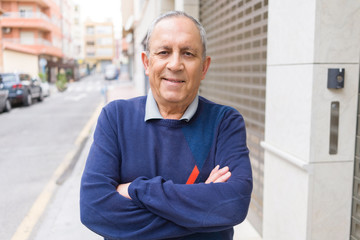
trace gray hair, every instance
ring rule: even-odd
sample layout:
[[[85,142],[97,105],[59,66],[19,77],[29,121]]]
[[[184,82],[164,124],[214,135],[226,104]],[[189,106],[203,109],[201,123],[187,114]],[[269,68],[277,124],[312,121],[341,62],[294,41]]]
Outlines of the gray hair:
[[[147,55],[149,56],[149,49],[150,39],[153,31],[155,27],[161,20],[170,18],[175,17],[185,17],[191,20],[195,25],[198,28],[201,38],[203,50],[202,56],[203,60],[206,58],[206,32],[204,28],[200,22],[193,17],[184,12],[180,11],[171,11],[163,14],[158,17],[153,21],[148,30],[145,43],[145,50]]]

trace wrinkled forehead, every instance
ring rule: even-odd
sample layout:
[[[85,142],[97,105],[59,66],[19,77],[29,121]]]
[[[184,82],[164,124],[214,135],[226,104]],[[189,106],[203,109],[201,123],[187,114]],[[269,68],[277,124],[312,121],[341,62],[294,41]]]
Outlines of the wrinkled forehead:
[[[149,40],[149,47],[151,48],[152,43],[156,42],[157,44],[161,44],[161,41],[165,41],[167,40],[176,42],[187,41],[187,42],[197,46],[202,46],[200,31],[199,30],[193,21],[183,16],[174,16],[168,18],[162,19],[155,25],[153,31]]]

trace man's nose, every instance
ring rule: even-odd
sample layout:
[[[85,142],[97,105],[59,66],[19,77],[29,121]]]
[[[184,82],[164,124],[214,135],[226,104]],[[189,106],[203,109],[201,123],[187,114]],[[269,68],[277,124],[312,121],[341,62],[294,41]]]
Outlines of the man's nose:
[[[183,60],[182,62],[181,54],[177,53],[174,53],[170,56],[169,61],[167,65],[167,68],[172,71],[180,71],[184,69]]]

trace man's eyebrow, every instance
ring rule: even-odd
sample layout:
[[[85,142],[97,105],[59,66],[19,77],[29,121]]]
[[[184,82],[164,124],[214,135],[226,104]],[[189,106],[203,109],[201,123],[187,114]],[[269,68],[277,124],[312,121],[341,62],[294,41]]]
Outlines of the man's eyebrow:
[[[164,50],[162,49],[169,50],[173,50],[171,49],[173,48],[166,45],[162,45],[164,46],[159,46],[154,48],[155,51],[160,50]],[[184,46],[186,47],[181,47],[180,50],[183,51],[189,50],[194,52],[198,52],[199,51],[195,48],[188,46]]]
[[[163,46],[158,46],[153,49],[153,53],[155,54],[159,52],[164,51],[172,52],[173,50],[173,48],[169,46],[165,45],[161,45]],[[192,46],[183,46],[185,47],[180,47],[180,51],[183,52],[189,51],[194,55],[198,55],[200,51],[199,49],[191,47]]]
[[[164,45],[163,46],[159,46],[154,49],[155,51],[162,50],[171,50],[171,47]]]
[[[199,51],[195,48],[187,46],[184,47],[183,46],[180,50],[184,51],[188,50],[196,53],[197,52]]]

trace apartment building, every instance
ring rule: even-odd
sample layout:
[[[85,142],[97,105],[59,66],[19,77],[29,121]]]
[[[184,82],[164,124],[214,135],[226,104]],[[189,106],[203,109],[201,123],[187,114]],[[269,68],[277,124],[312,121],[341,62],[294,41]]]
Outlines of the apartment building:
[[[3,49],[2,46],[3,45],[2,42],[2,31],[0,31],[0,71],[1,73],[3,69],[3,51],[1,49]],[[1,4],[0,6],[0,30],[1,28],[1,17],[4,12],[5,11],[1,8]]]
[[[103,71],[106,65],[110,64],[113,62],[115,55],[115,50],[114,29],[112,21],[106,22],[95,22],[89,20],[85,22],[85,31],[84,36],[85,42],[84,47],[85,57],[85,61],[90,67],[99,72]]]
[[[74,5],[72,1],[60,1],[61,17],[61,26],[62,38],[61,36],[62,44],[62,50],[64,58],[65,59],[72,59],[73,57],[72,52],[73,48],[72,43],[73,39],[72,34],[73,23]]]
[[[71,37],[68,32],[71,27],[71,24],[68,19],[68,14],[71,7],[71,0],[37,0],[31,1],[21,0],[17,1],[13,0],[0,0],[0,6],[4,12],[1,19],[2,36],[1,40],[2,44],[2,62],[1,71],[5,72],[18,71],[23,71],[35,75],[40,72],[46,71],[50,80],[55,82],[58,69],[62,64],[64,60],[71,57],[69,49],[71,42]]]
[[[83,24],[81,20],[81,10],[82,10],[78,1],[75,1],[72,10],[72,15],[71,34],[71,38],[72,42],[70,51],[70,55],[74,61],[75,63],[76,61],[77,68],[75,68],[75,72],[74,75],[75,79],[81,78],[87,74],[87,68],[86,64],[84,60],[84,28]]]
[[[124,14],[124,37],[130,45],[128,55],[133,62],[132,73],[137,88],[145,94],[149,85],[139,55],[144,49],[144,41],[149,24],[157,15],[170,10],[183,10],[201,21],[207,31],[208,43],[208,53],[213,59],[206,78],[200,86],[200,94],[208,99],[235,107],[244,116],[247,127],[247,138],[253,170],[254,186],[248,220],[264,240],[313,239],[360,239],[360,106],[359,77],[360,29],[355,23],[360,21],[360,3],[356,1],[324,0],[305,1],[257,0],[139,0],[122,2]],[[332,81],[345,83],[334,88],[329,85]]]
[[[71,56],[75,59],[79,60],[84,58],[84,48],[83,29],[83,25],[81,21],[81,9],[79,4],[75,3],[73,6],[72,11],[72,22],[71,29],[72,43]]]

